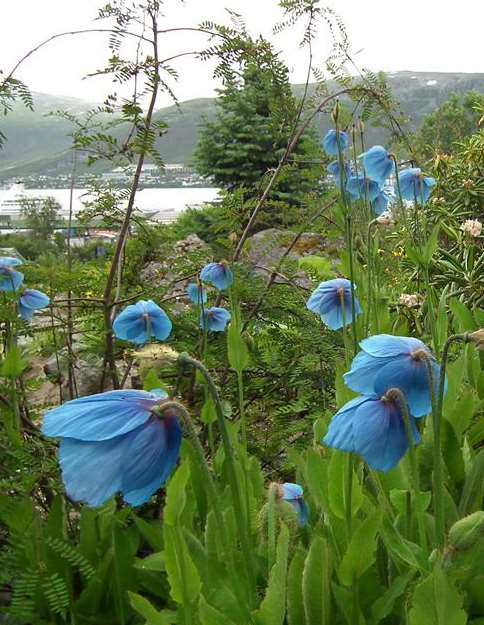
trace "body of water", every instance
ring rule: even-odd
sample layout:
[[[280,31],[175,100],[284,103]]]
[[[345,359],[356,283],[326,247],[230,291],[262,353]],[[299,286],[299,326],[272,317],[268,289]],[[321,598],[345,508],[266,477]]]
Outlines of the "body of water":
[[[183,187],[179,188],[149,188],[138,191],[136,196],[135,207],[144,212],[150,212],[159,211],[165,213],[179,213],[191,206],[196,206],[216,199],[219,189],[215,188],[204,188]],[[0,215],[15,212],[14,207],[20,197],[34,198],[53,197],[60,205],[64,216],[69,210],[70,189],[10,189],[0,189]],[[73,196],[73,211],[75,215],[83,207],[82,202],[88,200],[87,189],[75,189]]]

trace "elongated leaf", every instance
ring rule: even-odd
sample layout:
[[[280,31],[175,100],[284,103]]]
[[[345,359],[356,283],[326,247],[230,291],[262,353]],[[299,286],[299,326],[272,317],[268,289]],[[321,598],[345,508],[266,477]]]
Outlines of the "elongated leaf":
[[[164,511],[164,523],[175,526],[182,513],[186,502],[186,487],[189,476],[189,463],[185,461],[178,468],[170,479],[166,493],[166,501]]]
[[[286,611],[286,585],[288,558],[289,536],[289,531],[286,525],[281,524],[281,529],[278,538],[275,563],[270,571],[269,580],[265,595],[259,609],[255,615],[255,622],[259,625],[283,625]]]
[[[331,576],[331,565],[329,549],[325,540],[321,536],[316,536],[312,542],[305,562],[303,574],[302,584],[305,618],[306,625],[330,625],[331,621],[331,594],[330,590]]]
[[[404,592],[414,575],[413,571],[406,572],[406,574],[396,577],[388,589],[380,598],[376,600],[371,609],[371,617],[368,625],[377,625],[392,612],[396,601]]]
[[[341,519],[345,519],[345,499],[347,475],[348,471],[347,468],[349,457],[347,453],[333,450],[329,464],[328,471],[328,496],[330,509],[333,514]],[[355,473],[353,473],[351,506],[352,510],[353,517],[361,506],[363,497],[361,485]]]
[[[241,329],[242,325],[240,319],[240,311],[238,307],[234,307],[232,314],[232,318],[227,331],[227,352],[229,364],[235,371],[242,372],[247,366],[249,362],[249,353],[246,345],[241,335]]]
[[[473,316],[471,312],[466,305],[456,298],[449,299],[449,306],[452,312],[458,323],[458,327],[459,331],[474,331],[476,328],[476,323]]]
[[[423,550],[420,546],[403,538],[390,523],[384,521],[381,530],[381,535],[384,543],[391,556],[398,562],[402,562],[421,571],[428,571],[428,566],[427,559]]]
[[[163,541],[162,524],[158,521],[149,522],[137,516],[134,516],[134,522],[140,533],[153,550],[160,551],[163,549]]]
[[[179,528],[173,527],[169,524],[165,522],[164,527],[165,549],[164,554],[165,564],[173,600],[182,605],[188,610],[189,604],[196,601],[199,596],[201,588],[201,580]]]
[[[355,530],[350,543],[339,567],[338,574],[341,582],[349,587],[352,584],[354,579],[359,577],[373,564],[376,547],[376,535],[381,523],[381,511],[377,509],[372,512]]]
[[[305,625],[306,622],[305,617],[303,596],[302,589],[302,583],[304,566],[306,557],[306,553],[302,549],[298,549],[294,555],[290,564],[288,572],[287,597],[287,616],[289,625]]]
[[[328,464],[327,460],[317,453],[316,449],[309,448],[306,453],[305,478],[310,493],[322,510],[326,512],[329,510],[328,497]]]
[[[177,613],[167,610],[158,611],[150,602],[148,599],[134,592],[128,592],[129,600],[131,607],[141,616],[146,620],[146,625],[173,625],[177,623]]]
[[[421,583],[415,589],[412,600],[412,607],[409,613],[409,625],[465,625],[467,622],[467,616],[462,607],[462,599],[452,582],[447,578],[439,565],[437,565],[431,574]]]
[[[199,601],[199,614],[201,625],[235,625],[233,621],[228,619],[227,617],[215,608],[207,603],[205,599],[202,594]]]
[[[11,347],[1,363],[0,371],[2,376],[11,379],[15,379],[19,377],[24,369],[26,368],[27,364],[22,355],[18,347]]]

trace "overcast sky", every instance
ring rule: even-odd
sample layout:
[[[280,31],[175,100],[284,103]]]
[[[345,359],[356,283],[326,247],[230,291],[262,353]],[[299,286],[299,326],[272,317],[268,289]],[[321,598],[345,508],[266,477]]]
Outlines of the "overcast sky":
[[[325,4],[338,12],[346,25],[353,52],[363,49],[356,57],[360,66],[386,71],[409,70],[417,71],[484,72],[484,63],[482,26],[484,22],[484,0],[335,0],[328,0]],[[16,75],[34,91],[78,97],[100,102],[111,88],[103,78],[82,79],[86,74],[100,68],[106,58],[106,34],[71,36],[49,44],[26,61]],[[93,19],[102,0],[1,0],[0,41],[0,69],[8,72],[20,57],[42,40],[57,32],[94,27]],[[282,16],[276,0],[184,0],[165,0],[165,17],[159,27],[193,26],[205,19],[228,22],[224,8],[228,7],[242,14],[251,33],[269,36],[291,69],[291,82],[304,82],[307,64],[307,51],[298,49],[298,35],[295,31],[272,36],[272,25]],[[175,64],[182,76],[175,90],[180,100],[213,95],[217,83],[211,77],[210,66],[188,56]],[[192,33],[166,35],[162,42],[162,54],[167,57],[180,52],[203,49],[203,39]],[[316,63],[321,65],[328,52],[330,38],[326,29],[322,28],[314,49]],[[161,98],[159,105],[168,105],[170,100]]]

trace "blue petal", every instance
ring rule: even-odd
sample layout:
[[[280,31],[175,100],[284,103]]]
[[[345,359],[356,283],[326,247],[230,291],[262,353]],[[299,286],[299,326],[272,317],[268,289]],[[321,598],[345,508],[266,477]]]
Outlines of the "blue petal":
[[[281,489],[282,487],[282,499],[287,500],[296,499],[302,497],[304,493],[303,489],[300,485],[293,483],[283,483]]]
[[[345,451],[350,452],[354,451],[355,444],[353,430],[353,419],[356,409],[362,404],[372,399],[364,396],[355,398],[346,403],[332,418],[327,432],[322,441],[325,445]]]
[[[72,500],[85,502],[92,506],[99,506],[121,489],[121,468],[125,458],[129,451],[129,434],[103,441],[89,442],[66,438],[61,441],[59,449],[59,460],[62,472],[62,477],[67,493]]]
[[[23,292],[19,299],[20,303],[24,306],[33,309],[33,310],[42,309],[48,306],[50,302],[50,298],[42,292],[34,289],[27,288]]]
[[[344,151],[348,147],[349,143],[349,138],[347,133],[343,131],[339,131],[338,136],[336,130],[330,129],[326,134],[321,143],[322,147],[328,155],[334,156],[338,155],[338,137],[341,151]]]
[[[163,419],[152,417],[146,424],[131,434],[129,453],[123,466],[122,488],[124,500],[131,505],[140,505],[149,499],[153,493],[161,487],[173,469],[178,458],[182,434],[176,417],[167,417]]]
[[[374,393],[374,381],[377,374],[381,368],[390,359],[377,358],[368,354],[364,351],[360,351],[352,361],[350,371],[344,374],[343,378],[346,385],[355,392],[366,394],[370,394]]]
[[[388,204],[388,197],[382,190],[377,196],[371,203],[372,208],[376,215],[380,215],[386,211]]]
[[[360,347],[369,354],[376,357],[384,357],[395,356],[401,354],[408,354],[415,350],[426,349],[425,344],[421,341],[412,337],[404,337],[385,334],[381,334],[367,338],[360,342]]]
[[[75,399],[47,412],[43,420],[42,431],[46,436],[75,438],[86,441],[98,441],[114,438],[135,429],[147,421],[151,415],[151,409],[161,399],[156,395],[142,390],[116,390]]]
[[[414,360],[409,356],[402,355],[393,358],[381,367],[374,379],[374,390],[378,395],[382,395],[391,388],[399,388],[405,396],[406,401],[410,412],[414,417],[421,417],[427,414],[431,411],[431,401],[427,369],[425,362]],[[435,392],[438,385],[438,376],[441,370],[436,363],[433,367],[434,371],[434,378]]]
[[[212,262],[203,267],[200,273],[200,279],[211,284],[220,290],[228,288],[233,282],[233,274],[230,268],[224,263],[218,263]]]
[[[404,424],[400,413],[395,403],[373,399],[357,408],[353,416],[353,429],[355,445],[355,452],[361,455],[370,467],[377,470],[388,471],[396,465],[405,453],[407,449],[407,443]],[[416,444],[419,440],[419,436],[412,418],[413,436]]]
[[[20,259],[13,257],[2,256],[1,258],[0,256],[0,268],[1,266],[8,267],[12,267],[17,266],[24,263]]]
[[[23,305],[21,301],[19,301],[18,304],[18,311],[21,318],[25,321],[31,321],[33,317],[34,312],[32,308]]]
[[[374,146],[369,150],[358,157],[363,160],[363,166],[367,177],[381,184],[394,172],[394,161],[388,156],[388,152],[381,146]]]
[[[195,304],[199,305],[207,301],[207,292],[202,286],[195,283],[189,283],[186,288],[186,292],[190,300]]]
[[[24,278],[24,274],[12,269],[8,265],[2,266],[0,264],[0,291],[12,292],[16,290],[20,287],[22,283]]]
[[[224,331],[227,324],[231,318],[231,313],[223,308],[211,307],[212,308],[204,309],[201,313],[199,323],[201,329],[205,329],[206,326],[209,331]]]

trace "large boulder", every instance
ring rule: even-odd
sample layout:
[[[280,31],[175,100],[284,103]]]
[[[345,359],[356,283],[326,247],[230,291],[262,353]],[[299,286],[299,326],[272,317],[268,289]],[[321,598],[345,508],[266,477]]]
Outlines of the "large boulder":
[[[291,245],[297,233],[293,231],[271,228],[260,231],[248,238],[245,259],[252,268],[254,273],[267,278],[276,267]],[[319,233],[303,232],[284,260],[297,261],[304,256],[328,254],[334,252],[335,245],[334,241],[330,241]],[[293,276],[295,282],[301,286],[310,287],[312,283],[303,270],[298,270]],[[275,282],[285,282],[282,278],[276,277]]]

